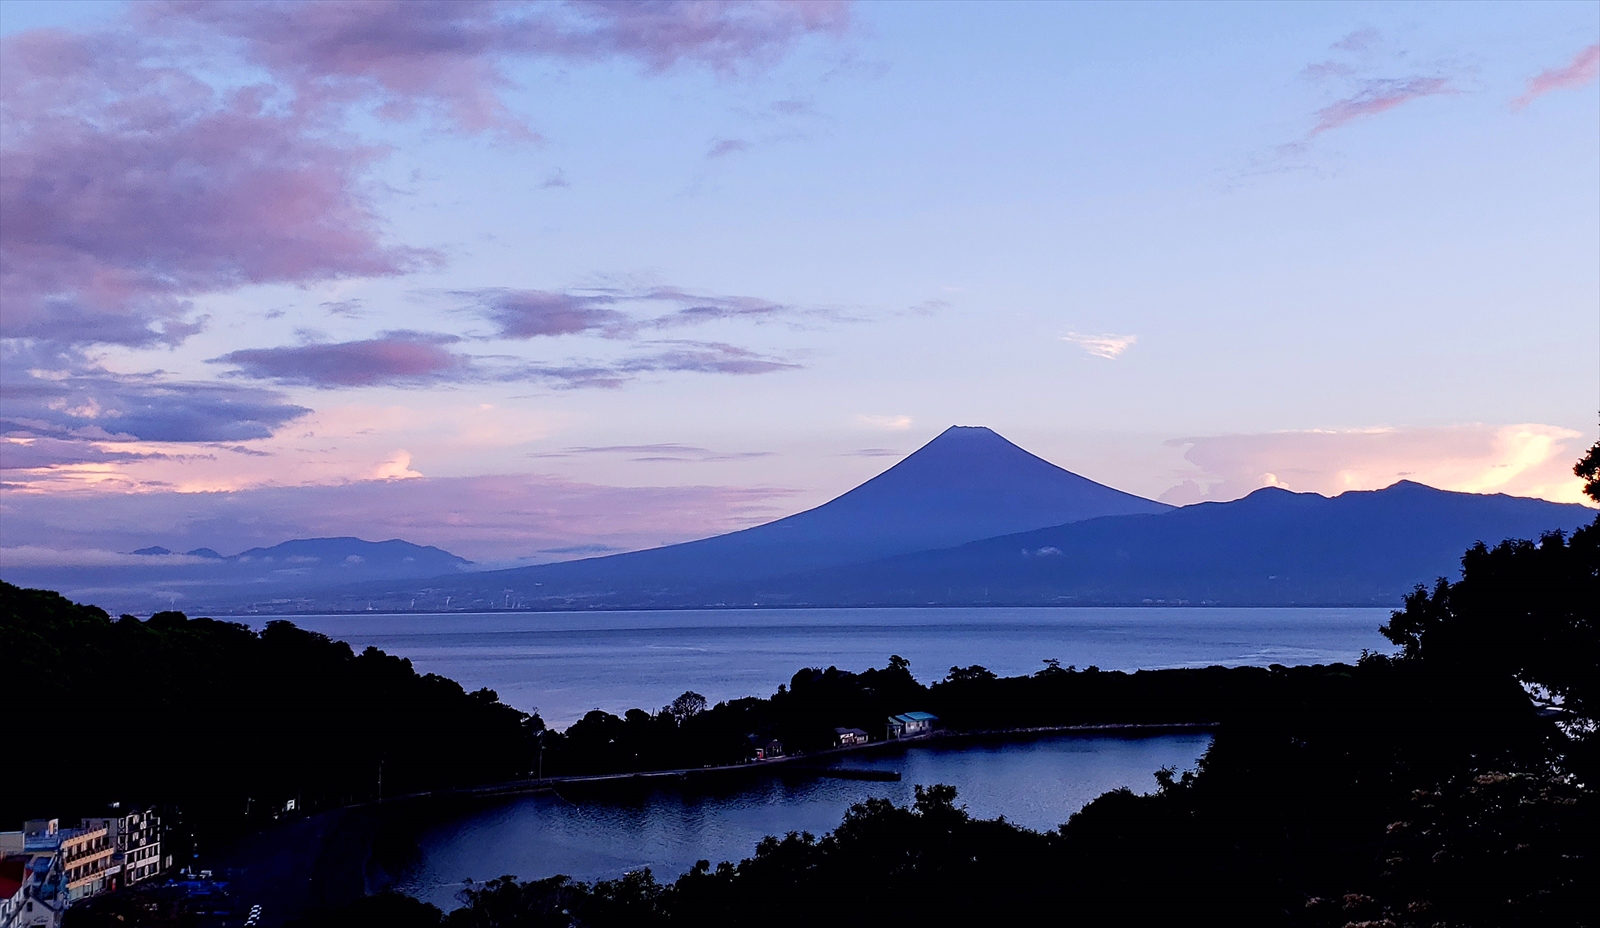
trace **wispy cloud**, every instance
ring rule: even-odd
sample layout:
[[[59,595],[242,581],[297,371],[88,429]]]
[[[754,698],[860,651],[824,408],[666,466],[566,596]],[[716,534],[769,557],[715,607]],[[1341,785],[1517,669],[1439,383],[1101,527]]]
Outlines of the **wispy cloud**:
[[[706,154],[707,159],[717,159],[733,154],[749,150],[752,146],[750,142],[742,139],[718,139],[711,145]]]
[[[674,443],[658,443],[639,445],[587,446],[570,447],[558,452],[538,452],[527,455],[533,458],[566,458],[591,455],[615,455],[627,457],[629,461],[645,463],[678,462],[720,462],[770,457],[775,453],[768,451],[744,452],[721,452],[701,447]]]
[[[363,305],[364,301],[359,299],[352,299],[340,301],[329,301],[320,303],[319,307],[329,314],[353,319],[364,316]]]
[[[391,386],[420,388],[453,383],[518,382],[546,383],[559,389],[617,388],[645,373],[684,372],[731,375],[756,375],[800,368],[795,362],[723,342],[666,339],[640,342],[639,352],[609,361],[530,362],[504,357],[467,355],[449,348],[464,340],[452,335],[400,331],[384,333],[372,339],[237,350],[209,361],[232,366],[231,376],[328,389]]]
[[[1566,65],[1544,71],[1529,80],[1526,91],[1512,102],[1513,109],[1521,109],[1537,98],[1553,91],[1565,89],[1575,89],[1595,80],[1600,73],[1600,42],[1584,48]]]
[[[1137,342],[1137,336],[1105,334],[1091,335],[1070,332],[1060,338],[1064,341],[1078,345],[1092,356],[1113,360],[1119,357]]]
[[[1381,40],[1381,35],[1375,27],[1367,26],[1353,31],[1331,45],[1334,50],[1361,53],[1374,47]]]
[[[326,388],[402,384],[419,385],[461,378],[470,368],[472,360],[445,347],[460,340],[448,335],[401,331],[384,333],[376,338],[338,343],[315,343],[292,346],[236,350],[211,361],[235,366],[239,375],[256,379]]]
[[[852,321],[832,309],[799,306],[755,296],[706,294],[674,286],[651,286],[647,287],[562,290],[524,290],[497,288],[452,291],[447,295],[466,302],[468,311],[481,315],[495,325],[497,338],[520,339],[586,334],[611,339],[637,339],[650,332],[727,321],[763,323],[781,321],[795,327],[822,321],[835,322]]]
[[[810,99],[798,97],[778,100],[770,104],[769,111],[775,115],[790,117],[813,116],[818,115],[814,102]]]
[[[485,288],[471,291],[455,291],[450,295],[470,300],[481,313],[498,327],[498,337],[513,339],[523,339],[593,332],[612,337],[628,335],[637,329],[632,317],[611,307],[618,302],[617,295],[609,293],[584,294],[558,291],[518,290],[499,288]]]
[[[1418,70],[1417,65],[1404,50],[1388,49],[1380,33],[1370,26],[1351,32],[1329,46],[1332,58],[1308,64],[1301,75],[1337,98],[1315,110],[1311,127],[1300,137],[1278,145],[1253,159],[1243,177],[1309,169],[1306,159],[1318,139],[1328,133],[1425,98],[1459,93],[1443,65],[1433,69],[1433,73],[1416,73],[1401,77],[1376,76],[1384,69]]]
[[[1307,140],[1361,118],[1382,113],[1417,99],[1455,92],[1447,79],[1439,77],[1413,77],[1403,79],[1365,80],[1357,92],[1317,111],[1317,122],[1307,134]]]
[[[913,424],[912,417],[905,415],[877,415],[859,414],[854,418],[858,424],[875,429],[894,431],[901,431],[908,430]]]
[[[768,373],[799,368],[797,364],[727,343],[678,340],[668,340],[652,343],[661,346],[661,350],[623,360],[615,365],[617,370],[630,373],[661,371],[688,371],[743,375]]]
[[[932,316],[949,309],[953,305],[947,300],[936,298],[922,301],[907,308],[896,314],[902,316],[917,316],[921,317]]]

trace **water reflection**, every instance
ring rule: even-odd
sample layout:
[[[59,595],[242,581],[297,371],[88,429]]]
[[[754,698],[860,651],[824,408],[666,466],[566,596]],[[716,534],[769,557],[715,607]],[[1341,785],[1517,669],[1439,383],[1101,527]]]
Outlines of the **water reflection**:
[[[835,827],[849,805],[873,795],[908,804],[917,784],[947,783],[958,787],[960,800],[976,817],[1001,817],[1033,829],[1053,829],[1102,792],[1126,786],[1142,792],[1155,788],[1154,772],[1163,766],[1192,767],[1209,743],[1209,736],[1185,734],[1134,738],[1102,736],[998,740],[949,747],[926,745],[870,756],[851,756],[833,761],[835,766],[899,771],[901,782],[777,777],[719,791],[690,793],[664,787],[626,798],[576,800],[556,795],[538,795],[505,801],[427,830],[419,838],[420,856],[396,888],[448,909],[464,879],[483,880],[510,873],[528,879],[563,873],[584,880],[604,879],[648,865],[665,881],[674,878],[698,860],[737,860],[750,854],[762,836],[807,830],[819,836]]]

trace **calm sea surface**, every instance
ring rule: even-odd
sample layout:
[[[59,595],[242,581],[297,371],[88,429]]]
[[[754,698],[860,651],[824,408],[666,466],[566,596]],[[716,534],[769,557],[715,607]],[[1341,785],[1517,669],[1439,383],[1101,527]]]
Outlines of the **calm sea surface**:
[[[503,700],[562,728],[593,708],[620,714],[630,707],[653,709],[690,688],[714,701],[771,693],[800,667],[834,665],[851,671],[884,665],[891,654],[903,655],[924,683],[942,678],[953,665],[983,664],[1003,676],[1034,672],[1047,659],[1108,669],[1353,661],[1364,648],[1387,648],[1377,629],[1388,617],[1384,609],[1080,608],[837,609],[650,612],[298,616],[291,621],[362,648],[369,645],[410,658],[420,671],[444,674],[471,688],[491,686]],[[1192,767],[1209,742],[1208,735],[1167,735],[1140,738],[1058,737],[914,747],[838,760],[839,765],[898,770],[901,783],[774,776],[708,792],[665,787],[623,800],[534,795],[456,812],[420,831],[398,888],[450,909],[464,879],[482,880],[510,873],[527,880],[562,873],[584,880],[611,878],[645,865],[669,881],[698,861],[749,857],[762,836],[800,830],[820,835],[836,827],[848,805],[874,795],[908,803],[916,784],[949,783],[975,815],[998,816],[1038,829],[1054,828],[1102,792],[1124,786],[1148,792],[1161,766]]]
[[[1139,738],[1057,737],[969,744],[954,748],[925,745],[874,756],[852,756],[835,761],[835,766],[901,771],[902,782],[885,782],[779,777],[713,793],[660,789],[626,800],[570,800],[548,794],[508,800],[423,831],[417,838],[417,857],[394,888],[451,910],[464,879],[481,881],[509,873],[526,880],[562,873],[586,881],[617,877],[630,870],[650,866],[660,880],[671,881],[701,858],[715,862],[752,856],[757,842],[766,835],[806,830],[819,837],[837,826],[848,805],[874,796],[909,804],[916,784],[946,783],[958,788],[958,801],[979,817],[1003,816],[1021,825],[1041,830],[1053,829],[1102,792],[1126,786],[1143,793],[1155,789],[1154,772],[1165,765],[1191,769],[1211,740],[1205,735],[1169,735]]]
[[[294,616],[292,622],[363,648],[369,644],[411,659],[418,670],[446,675],[469,688],[492,687],[508,705],[540,713],[549,725],[564,727],[595,707],[618,714],[634,707],[655,710],[690,688],[714,702],[752,695],[769,695],[802,667],[835,665],[852,672],[885,665],[891,653],[909,658],[912,672],[925,683],[942,678],[953,665],[981,664],[1002,675],[1032,673],[1049,657],[1080,667],[1096,665],[1105,670],[1221,665],[1311,664],[1354,660],[1364,648],[1390,649],[1376,629],[1388,618],[1385,609],[1203,608],[999,608],[743,610],[653,612]]]

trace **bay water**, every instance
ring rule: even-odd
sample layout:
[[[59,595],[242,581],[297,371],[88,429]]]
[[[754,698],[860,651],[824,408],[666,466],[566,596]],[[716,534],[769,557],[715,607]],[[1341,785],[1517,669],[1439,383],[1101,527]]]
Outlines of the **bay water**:
[[[983,665],[1002,676],[1035,672],[1046,659],[1107,670],[1352,662],[1366,649],[1388,650],[1378,630],[1389,611],[1369,608],[1112,608],[1072,607],[735,610],[616,612],[312,615],[287,617],[297,625],[348,642],[358,650],[370,645],[410,659],[418,670],[448,676],[470,689],[490,686],[504,701],[563,728],[594,708],[618,714],[635,707],[653,711],[688,689],[712,701],[770,694],[799,668],[836,666],[856,672],[903,655],[923,683],[941,679],[952,666]],[[514,874],[526,880],[562,873],[581,880],[610,879],[643,866],[669,881],[701,859],[713,862],[749,857],[761,837],[803,830],[819,836],[835,827],[849,805],[872,796],[910,803],[915,785],[951,784],[974,815],[1006,819],[1037,830],[1057,827],[1100,793],[1121,787],[1148,792],[1160,767],[1192,768],[1209,743],[1208,734],[1167,734],[1144,737],[1058,736],[919,744],[836,759],[838,766],[899,771],[899,783],[778,775],[712,788],[658,787],[625,797],[534,795],[491,801],[422,825],[396,888],[449,909],[464,881]]]
[[[309,615],[288,617],[295,624],[351,643],[357,650],[372,645],[412,660],[417,670],[445,675],[472,689],[491,687],[507,705],[539,713],[548,724],[562,729],[593,708],[620,715],[629,708],[656,710],[689,689],[713,702],[748,696],[768,696],[802,667],[836,667],[852,671],[884,666],[894,653],[910,660],[912,673],[925,683],[943,678],[951,666],[980,664],[1001,675],[1032,674],[1049,658],[1080,667],[1125,670],[1179,667],[1325,663],[1356,660],[1363,649],[1391,649],[1378,631],[1389,611],[1371,608],[1048,608],[948,608],[825,609],[546,613]]]

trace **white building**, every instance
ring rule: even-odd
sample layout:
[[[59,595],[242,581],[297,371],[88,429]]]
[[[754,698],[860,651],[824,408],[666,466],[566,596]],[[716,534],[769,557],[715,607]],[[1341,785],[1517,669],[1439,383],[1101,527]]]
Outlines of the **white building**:
[[[925,712],[909,712],[888,718],[887,737],[893,739],[915,738],[931,734],[938,720],[936,716]]]

